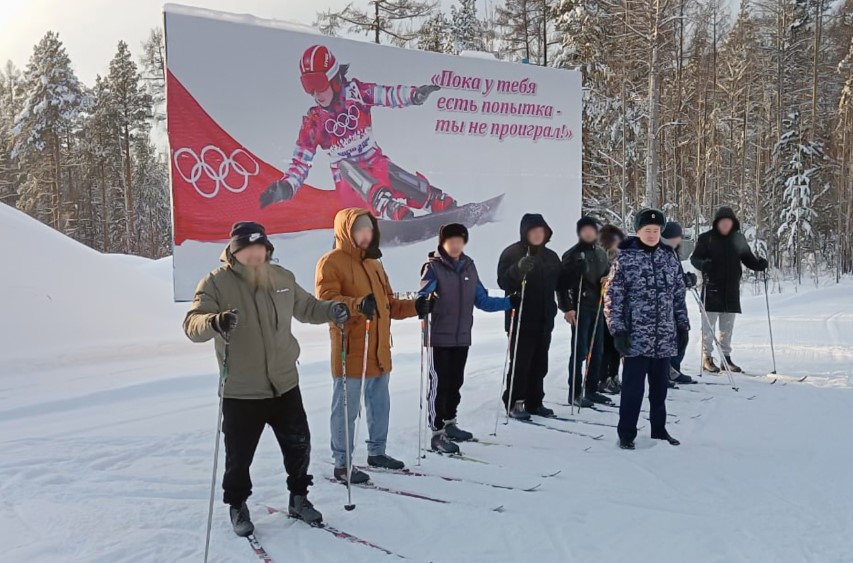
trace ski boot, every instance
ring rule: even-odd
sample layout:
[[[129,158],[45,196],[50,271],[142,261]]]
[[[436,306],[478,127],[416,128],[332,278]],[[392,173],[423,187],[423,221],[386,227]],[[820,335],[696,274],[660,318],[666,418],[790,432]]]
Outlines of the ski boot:
[[[728,364],[728,367],[731,372],[738,373],[742,373],[742,368],[737,365],[732,361],[730,356],[725,356],[726,363]]]
[[[551,409],[540,405],[540,406],[533,408],[525,407],[526,412],[532,415],[549,418],[555,416],[555,412]]]
[[[590,408],[594,407],[595,403],[586,397],[581,397],[579,396],[574,398],[572,402],[576,407],[581,408]]]
[[[663,440],[667,441],[671,445],[676,446],[680,445],[680,441],[679,441],[670,435],[668,433],[665,429],[662,433],[653,433],[651,437],[657,440]]]
[[[308,500],[306,495],[297,495],[291,494],[288,508],[288,512],[291,517],[301,520],[312,526],[318,526],[322,524],[323,520],[322,514],[314,508],[313,504]]]
[[[634,441],[626,438],[619,438],[619,445],[620,449],[627,450],[634,450],[635,446]]]
[[[245,502],[244,502],[239,506],[230,506],[230,517],[233,529],[236,535],[242,537],[248,537],[254,533],[254,526],[252,522],[249,510]]]
[[[509,417],[519,420],[525,421],[530,420],[530,415],[524,407],[524,401],[517,401],[512,408],[509,413]]]
[[[611,405],[612,401],[609,397],[597,392],[587,392],[585,397],[593,403],[598,404]]]
[[[678,378],[673,381],[678,384],[692,384],[696,383],[693,379],[692,377],[682,373],[679,373],[679,374]]]
[[[368,474],[353,467],[350,478],[350,482],[355,485],[367,483],[370,479]],[[334,476],[336,480],[343,483],[347,483],[346,468],[334,468]]]
[[[455,199],[445,193],[441,190],[432,186],[428,186],[429,193],[426,205],[432,213],[439,213],[457,207],[457,203]]]
[[[414,218],[414,213],[410,208],[394,199],[390,191],[386,188],[381,188],[372,195],[370,202],[379,217],[394,221],[409,219]]]
[[[430,444],[431,449],[436,452],[446,454],[457,454],[461,451],[457,444],[450,440],[444,430],[434,431]]]
[[[368,456],[368,466],[393,470],[401,470],[405,468],[405,464],[401,461],[395,459],[385,454],[380,454],[382,455]]]
[[[472,433],[459,428],[456,423],[455,419],[451,420],[445,421],[444,428],[446,438],[455,442],[463,442],[472,440],[474,437]]]
[[[715,374],[720,374],[720,368],[716,366],[712,358],[706,356],[703,361],[703,370],[710,373]]]

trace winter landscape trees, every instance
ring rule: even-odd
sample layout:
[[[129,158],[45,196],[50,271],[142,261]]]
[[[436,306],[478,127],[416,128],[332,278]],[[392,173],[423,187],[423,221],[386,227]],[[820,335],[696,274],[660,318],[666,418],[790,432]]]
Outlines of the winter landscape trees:
[[[319,12],[316,25],[324,32],[443,53],[485,50],[504,60],[582,71],[584,84],[584,208],[606,220],[624,225],[642,205],[658,205],[687,226],[707,224],[718,205],[731,204],[742,219],[749,242],[800,278],[829,267],[840,275],[853,269],[853,0],[743,0],[735,9],[720,0],[456,0],[446,4],[418,0],[375,0],[354,3],[340,12]],[[103,76],[88,86],[81,84],[58,35],[48,32],[35,48],[29,61],[7,62],[0,72],[0,201],[13,205],[97,249],[159,256],[169,252],[168,181],[164,148],[157,143],[165,122],[163,31],[155,29],[138,51],[121,41]]]

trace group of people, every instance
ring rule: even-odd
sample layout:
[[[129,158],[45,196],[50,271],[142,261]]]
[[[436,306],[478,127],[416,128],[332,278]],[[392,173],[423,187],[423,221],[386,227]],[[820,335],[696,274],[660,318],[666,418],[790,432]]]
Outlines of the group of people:
[[[540,214],[525,214],[521,220],[519,240],[501,252],[496,275],[504,297],[491,297],[480,279],[474,261],[463,252],[470,236],[464,224],[442,225],[437,245],[422,268],[420,290],[416,299],[397,299],[381,261],[379,222],[367,209],[352,208],[339,211],[334,222],[335,247],[317,262],[314,295],[303,289],[289,270],[271,262],[274,248],[260,223],[237,222],[221,258],[223,265],[200,281],[183,330],[195,343],[213,339],[221,369],[222,427],[227,455],[222,486],[234,530],[241,537],[254,533],[247,501],[252,491],[250,466],[264,427],[270,424],[282,451],[290,496],[288,514],[311,524],[322,523],[322,515],[308,499],[311,437],[298,383],[299,345],[291,331],[292,320],[314,324],[329,323],[333,388],[330,423],[335,480],[352,485],[367,482],[371,477],[351,462],[355,424],[363,401],[367,423],[367,465],[384,470],[402,470],[405,464],[386,453],[390,406],[389,380],[392,369],[391,320],[421,317],[429,368],[428,411],[432,450],[445,454],[459,453],[459,444],[474,437],[456,423],[466,363],[472,341],[473,309],[504,313],[509,357],[502,400],[508,416],[518,420],[555,415],[544,403],[551,337],[559,310],[572,329],[568,400],[581,407],[612,403],[607,394],[621,393],[618,432],[620,448],[633,450],[640,410],[648,378],[652,438],[680,443],[667,432],[665,400],[669,385],[693,381],[680,371],[691,328],[684,296],[698,282],[695,274],[683,271],[678,253],[682,228],[655,209],[643,209],[634,219],[635,236],[627,237],[617,228],[583,216],[577,223],[578,243],[560,257],[547,246],[554,232]],[[764,270],[768,264],[751,253],[731,208],[719,210],[712,229],[700,236],[690,262],[703,274],[704,305],[711,325],[719,321],[721,348],[729,369],[738,369],[731,360],[731,337],[735,314],[740,312],[739,287],[742,263],[754,270]],[[713,357],[713,325],[703,341],[705,370],[718,373]]]

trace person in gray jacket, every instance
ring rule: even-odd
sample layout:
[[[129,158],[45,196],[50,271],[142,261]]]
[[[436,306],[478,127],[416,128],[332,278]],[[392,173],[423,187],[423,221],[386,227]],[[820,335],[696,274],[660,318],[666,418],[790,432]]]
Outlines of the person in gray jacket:
[[[459,448],[455,443],[473,439],[473,434],[458,427],[456,420],[468,351],[472,341],[473,307],[489,312],[506,311],[518,306],[519,297],[490,297],[480,280],[474,261],[462,252],[469,236],[467,228],[460,224],[448,224],[440,228],[438,249],[430,254],[422,269],[421,287],[416,305],[420,319],[432,314],[429,326],[430,378],[428,399],[430,425],[433,431],[431,449],[444,453],[459,453]]]
[[[322,516],[306,497],[313,478],[308,473],[310,453],[310,433],[298,383],[297,361],[301,349],[291,331],[292,318],[312,325],[332,321],[342,325],[350,316],[344,303],[317,300],[296,283],[293,273],[270,262],[274,248],[261,224],[250,222],[238,222],[232,229],[230,242],[221,255],[224,265],[207,275],[198,285],[191,307],[184,320],[183,329],[192,342],[204,342],[214,339],[217,359],[222,369],[222,429],[225,441],[226,460],[223,480],[224,502],[229,505],[233,529],[238,536],[249,536],[254,531],[246,501],[253,491],[249,467],[266,424],[273,429],[283,455],[290,497],[288,514],[311,524],[322,523]]]

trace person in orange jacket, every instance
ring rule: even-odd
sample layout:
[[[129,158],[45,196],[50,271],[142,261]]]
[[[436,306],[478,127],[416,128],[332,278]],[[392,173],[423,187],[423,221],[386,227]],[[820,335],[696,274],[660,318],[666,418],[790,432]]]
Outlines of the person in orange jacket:
[[[344,302],[354,314],[345,325],[346,357],[346,374],[341,361],[341,340],[340,327],[330,325],[331,349],[331,366],[334,379],[334,387],[331,412],[331,447],[335,463],[334,475],[338,480],[346,481],[347,476],[342,375],[347,377],[347,399],[349,405],[359,405],[365,345],[365,319],[371,319],[368,336],[364,394],[368,428],[368,465],[388,469],[402,469],[405,464],[385,454],[390,410],[389,379],[392,368],[391,349],[391,320],[416,316],[416,300],[403,300],[395,298],[387,275],[381,263],[380,239],[377,219],[367,209],[349,208],[338,211],[334,223],[336,248],[321,257],[316,268],[316,294],[319,299]],[[351,452],[357,408],[350,408],[348,420]],[[366,473],[353,468],[351,483],[364,483],[370,478]]]

